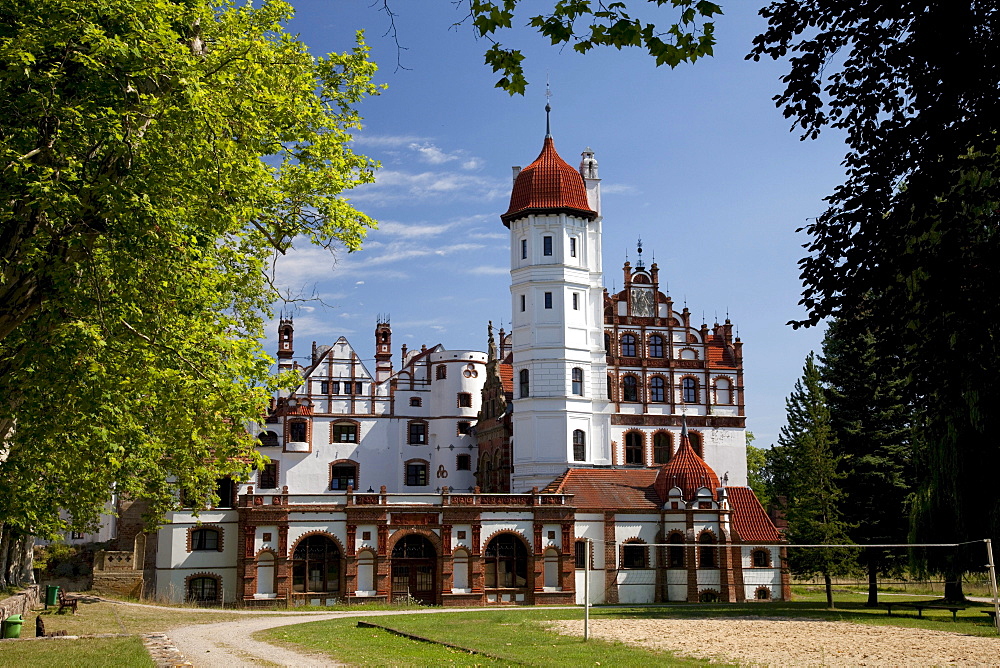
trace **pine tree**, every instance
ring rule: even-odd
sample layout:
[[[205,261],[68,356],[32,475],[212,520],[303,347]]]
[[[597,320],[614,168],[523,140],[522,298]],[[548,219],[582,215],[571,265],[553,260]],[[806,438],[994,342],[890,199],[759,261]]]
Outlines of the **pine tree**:
[[[841,475],[838,471],[838,458],[834,451],[836,441],[822,383],[820,370],[816,364],[814,354],[810,353],[806,359],[803,375],[786,401],[786,425],[782,428],[772,460],[775,469],[772,476],[776,491],[786,498],[787,536],[792,544],[848,544],[848,525],[843,519],[838,506],[844,496],[840,487]],[[849,556],[843,548],[804,548],[789,550],[789,568],[798,576],[810,576],[820,572],[824,578],[828,607],[833,608],[832,575],[843,572]]]
[[[903,380],[899,371],[898,358],[877,355],[875,337],[864,322],[864,313],[848,319],[837,319],[831,323],[824,338],[821,375],[824,385],[835,438],[844,495],[839,507],[850,526],[849,535],[857,543],[902,543],[908,541],[908,498],[913,486],[913,411],[903,398]],[[858,563],[867,571],[869,590],[868,607],[877,606],[877,576],[902,572],[909,556],[900,550],[870,548],[857,552]]]

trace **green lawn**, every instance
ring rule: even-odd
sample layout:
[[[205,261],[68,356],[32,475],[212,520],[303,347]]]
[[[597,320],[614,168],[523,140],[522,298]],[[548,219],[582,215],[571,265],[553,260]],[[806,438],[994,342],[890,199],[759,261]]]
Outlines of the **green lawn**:
[[[583,620],[583,609],[512,608],[492,611],[375,617],[367,621],[442,642],[447,642],[490,655],[464,654],[445,647],[406,639],[378,629],[356,628],[357,619],[333,620],[278,628],[254,634],[258,639],[326,654],[335,659],[359,666],[380,665],[404,666],[447,665],[618,665],[706,665],[697,660],[592,640],[585,644],[580,637],[561,636],[543,629],[544,621],[554,620]],[[926,610],[919,620],[913,610],[888,616],[884,608],[865,608],[865,594],[837,593],[835,610],[826,610],[824,592],[804,591],[791,602],[734,604],[682,604],[640,607],[600,607],[591,609],[592,618],[657,618],[670,619],[771,617],[822,620],[931,629],[993,638],[997,633],[984,613],[987,605],[971,603],[953,622],[950,611]]]
[[[68,666],[85,666],[89,668],[151,668],[154,664],[138,636],[125,638],[95,638],[72,640],[9,641],[0,643],[0,667],[16,666],[21,667],[30,666],[34,668],[64,668]]]

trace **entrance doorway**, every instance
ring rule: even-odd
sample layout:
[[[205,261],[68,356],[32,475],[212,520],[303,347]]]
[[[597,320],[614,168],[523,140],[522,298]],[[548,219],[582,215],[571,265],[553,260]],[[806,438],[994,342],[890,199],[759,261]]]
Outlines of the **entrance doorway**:
[[[437,604],[436,569],[437,555],[433,546],[427,538],[419,535],[409,535],[398,541],[393,549],[391,559],[392,600],[408,596],[424,603]]]

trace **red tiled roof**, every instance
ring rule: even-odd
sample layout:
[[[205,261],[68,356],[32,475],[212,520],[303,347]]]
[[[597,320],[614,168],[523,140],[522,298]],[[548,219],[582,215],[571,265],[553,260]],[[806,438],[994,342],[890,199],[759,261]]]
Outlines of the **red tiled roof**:
[[[720,485],[718,477],[714,470],[692,449],[685,427],[681,439],[681,443],[677,453],[672,457],[668,463],[660,468],[655,481],[655,490],[661,500],[666,500],[669,491],[675,487],[680,489],[685,500],[692,500],[696,497],[698,489],[704,487],[709,489],[715,499],[717,489]]]
[[[661,504],[654,491],[653,486],[657,472],[653,469],[600,469],[581,468],[569,469],[545,488],[544,493],[564,493],[573,494],[572,505],[582,510],[600,509],[647,510],[659,509]]]
[[[782,538],[763,508],[752,490],[748,487],[727,487],[728,497],[733,510],[732,517],[732,526],[743,542],[767,543],[781,542]]]
[[[503,391],[506,393],[513,393],[513,368],[512,364],[506,363],[502,363],[497,366],[497,369],[501,380]]]
[[[563,211],[588,218],[592,220],[598,215],[590,208],[583,179],[579,172],[563,160],[556,151],[551,137],[546,137],[540,154],[532,163],[520,171],[515,180],[508,211],[500,217],[508,228],[511,221],[520,215],[536,211]]]

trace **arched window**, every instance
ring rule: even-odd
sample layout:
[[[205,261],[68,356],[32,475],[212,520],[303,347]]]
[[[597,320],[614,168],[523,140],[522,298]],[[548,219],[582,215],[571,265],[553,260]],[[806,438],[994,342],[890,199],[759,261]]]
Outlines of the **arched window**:
[[[259,447],[274,447],[278,446],[278,435],[273,431],[264,431],[258,435]]]
[[[770,590],[766,587],[758,587],[755,593],[755,598],[758,600],[771,600]]]
[[[340,592],[341,554],[336,543],[326,536],[314,535],[301,540],[294,551],[292,565],[292,592]]]
[[[661,358],[664,356],[663,345],[663,338],[658,335],[653,335],[649,337],[649,357],[656,358]]]
[[[716,556],[716,538],[711,532],[705,532],[700,535],[698,540],[699,544],[699,568],[714,568],[718,567]]]
[[[645,545],[637,541],[625,543],[622,547],[622,568],[631,569],[642,569],[649,568],[648,549]]]
[[[685,564],[685,555],[684,538],[682,534],[675,532],[670,535],[669,540],[670,545],[668,548],[668,567],[673,568],[684,568]]]
[[[752,561],[752,565],[755,567],[770,567],[770,554],[768,550],[764,549],[756,549],[751,553]]]
[[[331,443],[358,443],[358,423],[350,421],[338,421],[331,424]]]
[[[194,529],[191,533],[191,547],[192,551],[215,551],[219,550],[220,542],[220,533],[217,529],[209,528]]]
[[[605,332],[604,337],[604,346],[605,354],[609,354],[611,350],[611,338],[609,334]]]
[[[624,357],[636,357],[636,340],[634,336],[630,334],[625,334],[620,338],[621,348],[621,355]]]
[[[453,589],[464,590],[469,588],[469,553],[463,549],[456,549],[453,554]]]
[[[192,578],[188,584],[188,599],[193,601],[204,602],[210,602],[217,601],[219,592],[218,581],[216,577],[203,576]]]
[[[520,398],[526,398],[530,396],[530,391],[529,371],[526,369],[522,369],[519,373]]]
[[[545,551],[543,559],[544,577],[543,579],[544,587],[552,589],[558,588],[560,584],[559,580],[560,562],[559,552],[556,549],[550,548]]]
[[[670,435],[666,432],[660,431],[653,434],[653,458],[654,464],[664,464],[668,463],[672,454],[672,449]]]
[[[577,429],[573,431],[572,435],[573,447],[573,457],[575,461],[582,461],[586,459],[586,442],[585,431]]]
[[[572,394],[577,395],[583,395],[583,386],[584,374],[582,368],[573,368],[571,373],[572,383]]]
[[[649,396],[651,402],[665,402],[665,386],[663,378],[659,377],[654,377],[650,379],[649,391],[650,397]]]
[[[411,460],[406,462],[405,474],[406,474],[405,484],[408,486],[424,486],[428,485],[428,463],[424,460]]]
[[[330,490],[345,491],[350,487],[355,490],[358,490],[357,475],[358,467],[356,463],[342,460],[341,461],[333,462],[330,467]]]
[[[625,434],[625,464],[644,464],[644,441],[642,432],[631,431]]]
[[[623,378],[622,385],[623,401],[628,402],[634,402],[638,401],[638,384],[635,376],[628,375]]]
[[[689,432],[688,436],[689,442],[692,448],[700,457],[704,458],[703,440],[701,434],[697,432]]]
[[[729,380],[724,378],[720,378],[715,381],[716,404],[731,404],[732,395],[731,388],[731,384]]]
[[[264,551],[259,555],[256,570],[257,581],[255,593],[271,597],[276,593],[275,568],[275,556],[273,552]]]
[[[512,534],[500,534],[492,539],[487,546],[484,553],[484,576],[486,588],[522,588],[527,586],[527,571],[528,555],[524,542],[518,537]]]
[[[682,399],[684,403],[698,403],[698,384],[696,379],[689,377],[682,378]]]
[[[708,589],[700,592],[699,597],[699,602],[704,603],[715,603],[719,602],[719,593],[714,590]]]

